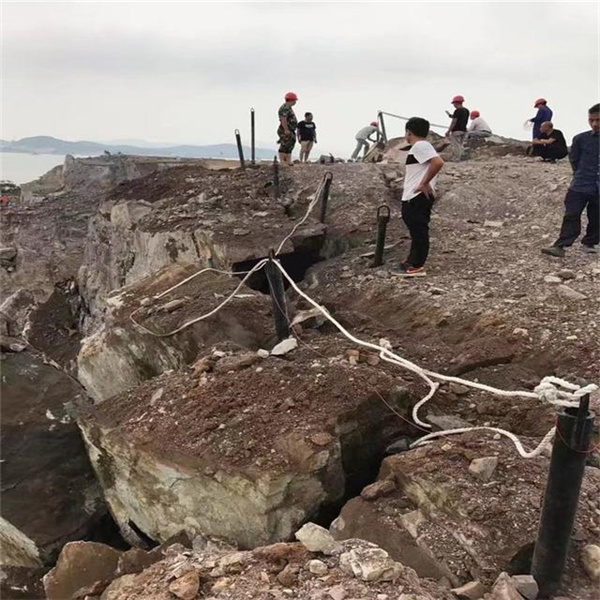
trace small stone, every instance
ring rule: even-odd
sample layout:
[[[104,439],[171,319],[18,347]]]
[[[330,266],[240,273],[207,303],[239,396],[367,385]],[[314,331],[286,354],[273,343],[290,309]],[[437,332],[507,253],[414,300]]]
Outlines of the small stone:
[[[249,229],[239,228],[235,228],[233,231],[233,235],[236,236],[244,236],[249,234],[250,232],[250,230]]]
[[[498,577],[494,584],[491,594],[487,598],[490,600],[523,600],[522,596],[516,589],[515,585],[510,577],[506,572],[502,572]]]
[[[168,588],[171,593],[182,600],[193,600],[196,596],[199,590],[200,582],[198,571],[192,570],[171,583]]]
[[[459,599],[463,600],[478,600],[483,597],[486,590],[485,586],[479,581],[471,581],[458,588],[455,588],[451,590]]]
[[[329,444],[333,439],[331,435],[325,432],[319,432],[310,436],[311,442],[318,446],[325,446]]]
[[[481,481],[486,482],[490,480],[498,464],[498,457],[494,456],[484,457],[473,460],[469,467],[469,472],[477,479]]]
[[[559,294],[565,298],[572,300],[585,300],[587,296],[574,290],[568,286],[562,284],[557,286],[557,290]]]
[[[350,349],[346,351],[346,355],[350,364],[354,365],[358,364],[360,356],[360,354],[359,350],[354,349]]]
[[[260,358],[267,358],[270,354],[268,350],[263,349],[259,349],[256,353]]]
[[[486,220],[483,225],[485,226],[483,227],[498,228],[503,227],[504,223],[502,221],[498,221]]]
[[[369,501],[373,501],[379,498],[387,495],[393,492],[396,488],[395,482],[391,479],[382,479],[364,488],[361,493],[361,497],[365,500]]]
[[[457,383],[451,382],[449,385],[449,390],[453,393],[460,396],[463,395],[467,394],[469,392],[469,388],[463,385]]]
[[[600,546],[593,544],[589,544],[584,547],[581,554],[581,559],[584,569],[592,581],[596,582],[600,582]]]
[[[290,352],[298,347],[298,342],[296,338],[290,337],[278,343],[271,351],[271,355],[276,356],[282,356]]]
[[[516,575],[511,577],[517,591],[528,600],[536,600],[539,592],[539,587],[536,581],[532,575]]]
[[[573,270],[567,269],[563,269],[558,272],[558,277],[559,277],[563,280],[567,280],[574,279],[576,278],[576,274]]]
[[[324,562],[317,559],[315,559],[308,562],[306,566],[309,572],[320,577],[326,575],[328,571],[328,567]]]
[[[331,600],[344,600],[346,597],[346,592],[341,585],[337,585],[327,590],[327,594],[333,599]]]
[[[562,283],[562,279],[560,277],[553,275],[548,275],[544,277],[544,282],[550,284],[560,284]]]
[[[287,588],[289,588],[295,585],[297,581],[297,574],[289,564],[285,566],[285,568],[277,574],[277,579],[280,584]]]
[[[340,544],[334,540],[333,536],[324,528],[311,522],[309,522],[296,532],[295,537],[299,541],[311,552],[321,552],[325,554],[332,554],[340,548]]]
[[[529,337],[529,332],[527,329],[521,328],[515,328],[513,331],[513,335],[515,335],[523,337]]]
[[[344,571],[353,575],[361,580],[373,582],[378,581],[392,581],[401,576],[404,570],[401,564],[392,560],[386,551],[378,547],[359,547],[344,553],[340,556],[340,568]]]

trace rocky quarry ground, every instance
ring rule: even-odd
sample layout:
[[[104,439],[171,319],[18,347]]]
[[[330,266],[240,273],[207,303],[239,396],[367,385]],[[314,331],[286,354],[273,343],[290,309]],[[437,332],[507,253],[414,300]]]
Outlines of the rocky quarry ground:
[[[274,249],[293,281],[355,337],[386,347],[426,369],[507,390],[533,390],[544,376],[555,375],[578,385],[598,382],[598,257],[572,249],[563,261],[540,255],[558,232],[570,170],[566,163],[546,164],[524,157],[521,145],[491,142],[473,151],[468,161],[444,165],[432,222],[432,249],[426,277],[406,280],[392,270],[406,256],[409,239],[399,216],[403,173],[403,145],[398,141],[374,164],[297,165],[274,174],[272,165],[210,171],[198,160],[179,165],[110,157],[88,162],[75,160],[28,187],[21,203],[3,210],[1,331],[3,355],[2,597],[105,600],[225,598],[339,600],[534,599],[538,590],[529,573],[549,464],[549,447],[533,458],[522,458],[510,440],[490,430],[476,430],[410,447],[428,432],[479,426],[502,428],[518,436],[527,449],[534,448],[555,423],[558,408],[537,398],[499,396],[458,383],[443,383],[414,420],[413,407],[429,390],[418,375],[353,342],[286,281],[286,306],[291,337],[279,345],[265,269],[243,276]],[[600,598],[600,451],[589,453],[560,599],[589,600]],[[377,208],[384,203],[391,209],[383,266],[372,268]],[[302,220],[328,172],[333,177],[325,223],[321,223],[319,204]],[[598,392],[592,393],[592,408],[598,411]]]

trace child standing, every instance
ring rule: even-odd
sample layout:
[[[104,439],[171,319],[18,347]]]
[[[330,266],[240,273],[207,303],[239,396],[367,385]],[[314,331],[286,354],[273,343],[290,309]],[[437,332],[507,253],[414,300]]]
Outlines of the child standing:
[[[300,162],[307,162],[313,145],[317,143],[316,134],[316,125],[313,120],[313,114],[307,111],[304,116],[304,120],[299,123],[297,127],[298,140],[301,146],[300,155]]]
[[[423,118],[413,117],[407,121],[405,139],[411,146],[406,161],[404,184],[401,213],[411,238],[410,252],[405,262],[401,263],[399,271],[402,276],[420,276],[425,275],[424,267],[429,251],[429,224],[431,216],[431,212],[435,199],[435,187],[437,175],[443,166],[444,162],[426,138],[429,132],[429,122]]]

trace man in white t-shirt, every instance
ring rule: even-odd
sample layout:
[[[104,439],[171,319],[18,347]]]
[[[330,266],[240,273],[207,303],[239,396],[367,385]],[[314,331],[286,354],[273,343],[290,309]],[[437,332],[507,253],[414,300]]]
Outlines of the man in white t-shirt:
[[[480,116],[480,112],[476,110],[472,110],[470,114],[471,123],[470,124],[467,132],[468,138],[484,138],[488,137],[492,135],[491,128],[484,119]]]
[[[429,251],[429,224],[431,216],[431,212],[435,199],[435,187],[438,173],[442,169],[444,162],[426,138],[429,132],[429,122],[423,118],[413,117],[407,121],[405,139],[411,146],[407,156],[402,201],[402,218],[409,231],[411,239],[411,244],[408,258],[400,266],[399,273],[404,276],[418,276],[425,275],[424,267]]]

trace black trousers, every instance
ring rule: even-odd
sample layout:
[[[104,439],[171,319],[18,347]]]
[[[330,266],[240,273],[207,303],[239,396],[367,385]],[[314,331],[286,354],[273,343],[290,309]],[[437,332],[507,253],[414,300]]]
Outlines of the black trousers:
[[[599,194],[587,194],[570,190],[566,194],[564,202],[565,206],[565,212],[559,236],[553,246],[564,247],[571,246],[579,236],[581,231],[581,215],[586,208],[588,221],[585,235],[582,240],[582,244],[588,246],[594,246],[600,244],[600,221],[599,198]]]
[[[429,251],[429,224],[431,216],[431,212],[434,202],[434,198],[429,198],[423,194],[420,194],[409,201],[403,201],[401,209],[402,218],[409,231],[411,239],[410,251],[406,263],[411,266],[416,267],[421,267],[425,264]]]
[[[537,145],[533,146],[532,156],[539,156],[545,159],[555,160],[565,158],[568,153],[568,149],[559,147],[554,144],[549,145]]]

